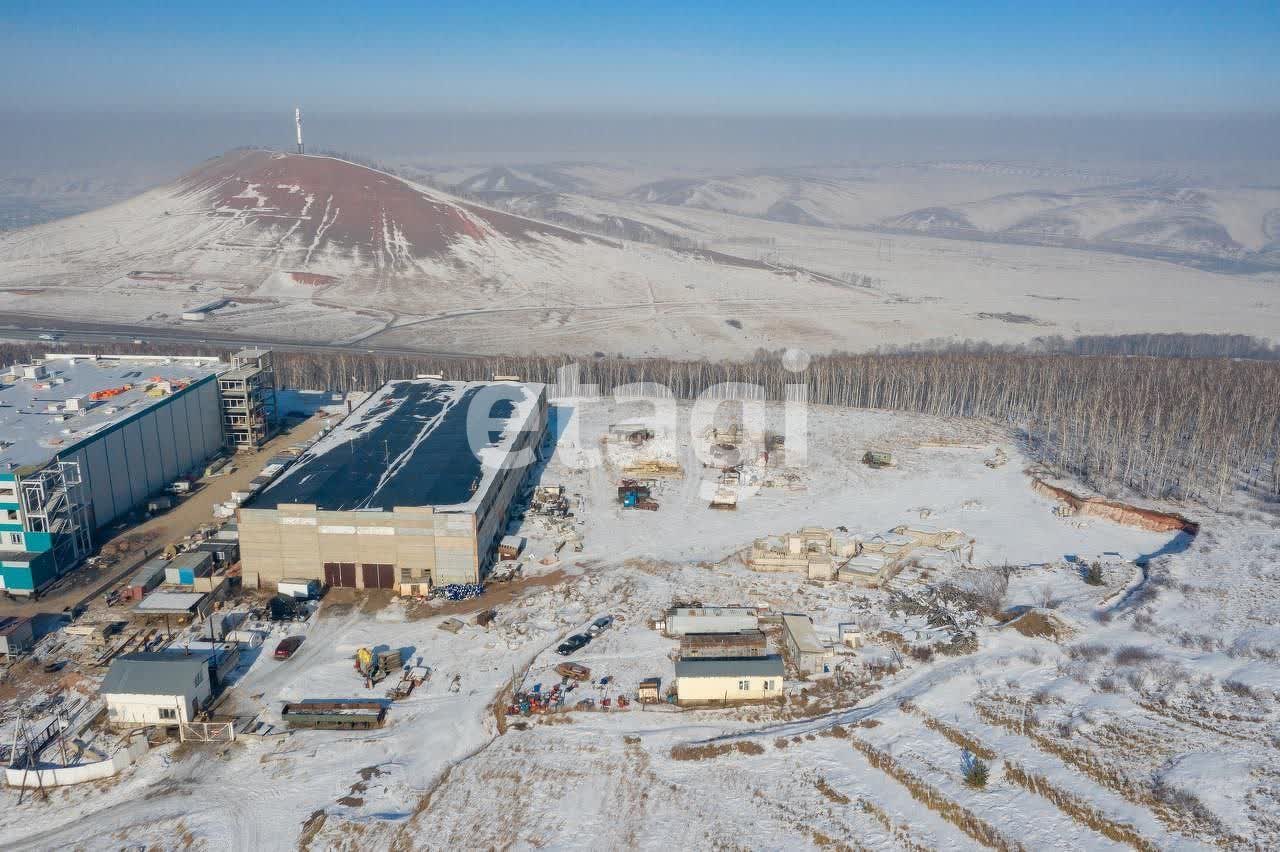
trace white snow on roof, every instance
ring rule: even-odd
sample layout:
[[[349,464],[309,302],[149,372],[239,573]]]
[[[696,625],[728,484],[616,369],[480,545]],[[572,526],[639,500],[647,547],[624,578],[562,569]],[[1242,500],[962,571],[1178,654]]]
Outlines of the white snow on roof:
[[[155,377],[167,381],[192,383],[226,369],[227,365],[205,358],[126,357],[122,358],[52,355],[43,360],[45,377],[37,379],[22,378],[22,365],[6,365],[0,375],[16,374],[15,381],[0,381],[0,469],[7,463],[22,465],[41,464],[120,421],[164,402],[169,396],[147,396]],[[94,392],[127,386],[132,387],[114,396],[97,401],[89,399]],[[67,410],[67,399],[78,400],[79,409]]]
[[[134,611],[142,614],[151,613],[181,612],[188,611],[206,597],[205,593],[188,592],[156,591],[146,597],[134,607]]]

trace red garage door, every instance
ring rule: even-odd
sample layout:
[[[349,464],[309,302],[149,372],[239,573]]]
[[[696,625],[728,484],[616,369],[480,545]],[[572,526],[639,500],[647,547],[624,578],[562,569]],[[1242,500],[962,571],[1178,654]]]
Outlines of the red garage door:
[[[363,582],[365,588],[391,588],[394,584],[394,566],[390,564],[367,564],[362,564]]]
[[[325,584],[332,587],[354,588],[356,584],[356,563],[324,563]]]

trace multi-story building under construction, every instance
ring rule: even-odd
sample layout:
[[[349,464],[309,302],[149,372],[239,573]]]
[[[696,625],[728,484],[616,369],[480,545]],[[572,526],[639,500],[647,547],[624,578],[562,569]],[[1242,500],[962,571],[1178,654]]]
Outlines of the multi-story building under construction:
[[[271,351],[261,349],[246,349],[232,356],[232,368],[219,376],[218,386],[221,397],[223,431],[231,448],[237,451],[253,451],[259,449],[274,433],[277,423],[276,383]]]

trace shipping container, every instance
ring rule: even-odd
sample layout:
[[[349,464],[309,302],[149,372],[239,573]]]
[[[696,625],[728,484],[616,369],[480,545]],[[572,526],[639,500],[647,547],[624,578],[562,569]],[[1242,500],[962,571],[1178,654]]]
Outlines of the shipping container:
[[[320,581],[313,579],[286,579],[277,582],[277,593],[297,599],[314,599],[320,597],[321,587]]]

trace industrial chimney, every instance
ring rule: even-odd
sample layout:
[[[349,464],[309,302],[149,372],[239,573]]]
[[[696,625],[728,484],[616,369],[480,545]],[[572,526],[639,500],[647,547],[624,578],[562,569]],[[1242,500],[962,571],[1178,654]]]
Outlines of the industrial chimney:
[[[297,142],[297,154],[303,154],[304,150],[302,133],[301,114],[300,108],[295,107],[295,118]]]

